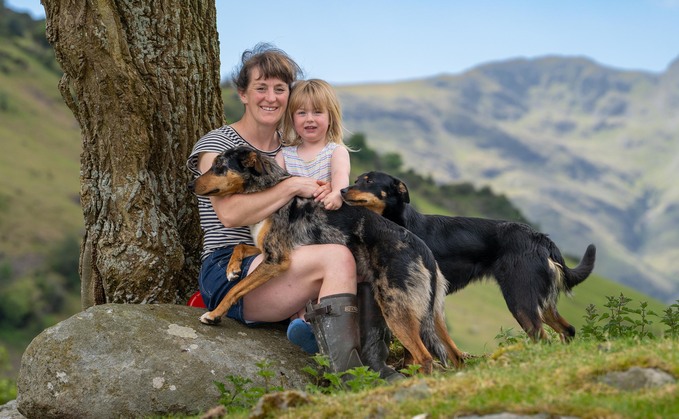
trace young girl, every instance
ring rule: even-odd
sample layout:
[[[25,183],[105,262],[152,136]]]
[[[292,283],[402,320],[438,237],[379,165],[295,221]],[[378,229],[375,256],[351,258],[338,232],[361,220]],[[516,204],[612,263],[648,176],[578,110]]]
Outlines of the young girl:
[[[342,205],[341,190],[349,185],[349,177],[350,167],[349,150],[342,141],[342,124],[340,103],[332,87],[324,80],[312,79],[305,81],[300,81],[293,85],[284,119],[284,135],[281,142],[284,146],[276,156],[277,163],[288,170],[290,174],[303,177],[309,177],[329,183],[332,191],[320,199],[328,211],[338,209]],[[366,282],[359,282],[357,286],[357,293],[360,300],[359,313],[359,328],[361,344],[361,360],[372,369],[380,373],[381,378],[391,381],[400,379],[405,377],[386,364],[389,355],[388,340],[388,330],[380,310],[375,301],[371,285]],[[287,331],[288,339],[310,353],[316,353],[318,349],[314,334],[309,324],[298,316],[304,313],[298,313],[297,318],[292,319]]]
[[[292,175],[309,177],[330,183],[331,191],[321,202],[328,211],[338,209],[342,204],[340,191],[349,185],[350,160],[348,148],[343,144],[342,133],[341,107],[333,88],[326,82],[316,78],[296,83],[292,90],[284,120],[283,148],[276,156],[276,161]]]
[[[321,201],[325,209],[336,210],[342,205],[340,191],[349,185],[350,160],[348,150],[342,140],[341,108],[333,88],[325,81],[317,79],[296,82],[292,89],[283,123],[284,131],[281,150],[275,157],[278,164],[294,176],[302,176],[330,183],[331,191]],[[290,341],[300,346],[308,353],[316,353],[318,349],[313,333],[309,325],[301,317],[292,319],[286,335]]]

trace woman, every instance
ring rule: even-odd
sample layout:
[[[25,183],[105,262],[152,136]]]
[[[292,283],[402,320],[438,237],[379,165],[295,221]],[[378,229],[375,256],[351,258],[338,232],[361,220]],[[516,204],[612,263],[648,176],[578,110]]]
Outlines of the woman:
[[[227,316],[245,323],[276,322],[295,317],[303,312],[306,302],[310,300],[338,315],[328,316],[325,330],[315,332],[331,339],[335,336],[341,337],[328,346],[325,339],[321,339],[322,350],[330,359],[333,370],[339,372],[362,365],[358,355],[360,346],[357,319],[356,289],[357,285],[355,260],[347,247],[339,245],[311,245],[297,248],[293,251],[289,270],[252,291],[231,307]],[[238,121],[211,131],[197,142],[186,164],[196,177],[208,170],[217,154],[229,148],[245,145],[252,147],[271,157],[275,156],[280,148],[281,138],[278,130],[286,109],[292,83],[301,75],[301,69],[286,53],[267,44],[258,44],[253,50],[243,52],[240,68],[234,73],[233,82],[245,109],[243,117]],[[225,270],[234,246],[242,242],[252,244],[248,226],[262,220],[277,210],[295,196],[322,199],[329,193],[323,183],[310,178],[294,176],[263,192],[223,197],[198,197],[201,226],[204,233],[201,271],[199,281],[200,291],[208,309],[212,310],[238,281],[226,281]],[[256,268],[262,260],[262,255],[244,259],[242,266],[242,277]]]

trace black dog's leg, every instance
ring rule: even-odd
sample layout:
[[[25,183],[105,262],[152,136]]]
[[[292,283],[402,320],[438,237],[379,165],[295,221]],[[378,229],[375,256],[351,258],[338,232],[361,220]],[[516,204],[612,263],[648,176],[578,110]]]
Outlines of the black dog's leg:
[[[387,326],[381,311],[374,298],[371,284],[364,282],[358,284],[357,292],[359,311],[359,325],[361,341],[361,360],[373,370],[380,373],[380,377],[388,381],[398,380],[405,377],[385,363],[389,355],[389,342],[391,339],[391,334]]]

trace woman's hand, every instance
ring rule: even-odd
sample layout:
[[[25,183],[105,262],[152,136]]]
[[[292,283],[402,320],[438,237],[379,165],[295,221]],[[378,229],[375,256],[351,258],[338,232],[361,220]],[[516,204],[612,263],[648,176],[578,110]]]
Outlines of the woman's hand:
[[[316,190],[313,195],[316,202],[322,202],[331,192],[332,191],[331,184],[327,182],[321,181],[315,181],[317,182],[317,186]]]
[[[283,181],[285,183],[293,190],[293,195],[305,198],[312,198],[318,201],[325,197],[330,190],[330,186],[327,182],[319,181],[308,177],[294,176]]]

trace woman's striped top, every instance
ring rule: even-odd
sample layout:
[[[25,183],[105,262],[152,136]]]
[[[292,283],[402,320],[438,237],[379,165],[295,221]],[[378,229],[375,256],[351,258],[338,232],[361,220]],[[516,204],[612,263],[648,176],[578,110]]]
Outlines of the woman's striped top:
[[[201,256],[202,261],[214,250],[242,243],[253,244],[249,227],[227,228],[219,221],[209,198],[197,195],[200,222],[203,233],[203,248]],[[196,179],[201,174],[198,165],[199,154],[206,152],[213,152],[220,153],[226,150],[240,146],[248,146],[255,148],[242,138],[231,126],[226,125],[209,132],[197,141],[187,161],[187,166]],[[258,150],[273,158],[281,148],[270,151]]]

